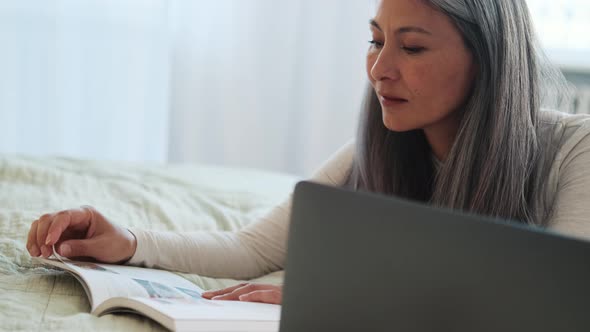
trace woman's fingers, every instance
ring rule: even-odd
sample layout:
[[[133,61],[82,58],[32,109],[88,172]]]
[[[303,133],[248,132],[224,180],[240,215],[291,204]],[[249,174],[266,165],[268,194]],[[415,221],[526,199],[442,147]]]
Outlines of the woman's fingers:
[[[27,245],[26,246],[31,256],[36,257],[40,255],[40,250],[36,243],[36,237],[39,220],[35,220],[31,225],[28,235]]]
[[[273,304],[281,304],[282,298],[282,290],[260,290],[238,296],[240,301],[253,302],[257,302]]]
[[[87,208],[82,208],[80,209],[74,209],[60,212],[56,216],[54,220],[51,224],[48,230],[45,244],[50,246],[56,244],[64,232],[69,229],[83,233],[88,229],[91,221],[92,215]]]
[[[92,221],[93,214],[90,207],[83,207],[79,209],[66,210],[56,213],[42,215],[39,219],[34,221],[31,225],[28,235],[27,244],[27,248],[30,254],[36,257],[41,255],[46,258],[50,256],[53,252],[51,247],[58,242],[64,233],[68,234],[77,238],[84,238],[89,232]]]
[[[218,290],[212,291],[203,292],[202,295],[205,298],[210,299],[216,296],[224,295],[232,292],[237,289],[245,286],[249,284],[247,283],[242,283],[233,286]]]
[[[37,227],[36,238],[36,244],[38,248],[39,248],[41,252],[41,256],[48,258],[51,254],[51,250],[45,244],[46,237],[47,231],[54,217],[54,214],[45,214],[40,217]]]
[[[221,290],[222,292],[218,291],[219,294],[212,297],[211,300],[220,300],[247,301],[258,302],[273,303],[280,302],[281,298],[281,286],[256,284],[249,283],[247,284],[241,284],[244,286],[238,287],[234,286],[232,291],[227,291],[228,289]]]
[[[212,300],[228,300],[237,301],[239,300],[239,296],[248,293],[252,292],[259,289],[260,286],[255,284],[247,284],[243,286],[238,288],[237,288],[230,292],[225,294],[218,295],[213,297]]]
[[[125,261],[132,257],[136,249],[136,241],[134,235],[127,230],[117,226],[112,223],[93,208],[88,206],[83,206],[78,209],[65,210],[54,214],[47,214],[32,223],[27,244],[27,248],[33,256],[49,257],[53,253],[52,246],[56,245],[56,249],[61,255],[69,257],[90,257],[106,263],[113,263]]]

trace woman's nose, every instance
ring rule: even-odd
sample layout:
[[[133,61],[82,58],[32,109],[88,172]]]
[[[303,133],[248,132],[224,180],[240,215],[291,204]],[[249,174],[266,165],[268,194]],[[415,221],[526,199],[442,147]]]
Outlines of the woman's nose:
[[[399,66],[397,62],[397,56],[393,50],[384,46],[376,57],[370,71],[370,74],[374,80],[379,81],[388,79],[391,80],[398,80],[400,76]]]

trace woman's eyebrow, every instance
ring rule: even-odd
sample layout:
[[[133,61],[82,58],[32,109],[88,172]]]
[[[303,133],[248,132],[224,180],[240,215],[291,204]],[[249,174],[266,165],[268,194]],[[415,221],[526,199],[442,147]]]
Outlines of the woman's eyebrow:
[[[378,30],[382,32],[382,30],[378,23],[373,19],[370,19],[369,22],[370,25],[374,27]]]
[[[406,27],[401,27],[396,30],[395,34],[399,34],[411,32],[421,33],[430,35],[432,34],[428,31],[420,27],[414,26],[404,26]],[[383,32],[382,28],[379,25],[374,19],[370,19],[369,21],[370,25],[374,27],[378,30],[382,32]]]

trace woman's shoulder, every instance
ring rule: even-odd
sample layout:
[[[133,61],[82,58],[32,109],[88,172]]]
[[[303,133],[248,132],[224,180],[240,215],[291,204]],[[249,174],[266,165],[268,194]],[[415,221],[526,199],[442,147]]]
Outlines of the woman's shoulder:
[[[590,145],[590,114],[572,114],[551,110],[541,110],[539,120],[540,124],[538,133],[544,144],[548,144],[557,149],[558,158],[567,155],[573,150],[585,147],[585,145]],[[580,146],[581,142],[584,146]]]
[[[542,109],[539,113],[539,119],[542,124],[551,124],[555,125],[557,124],[561,124],[569,126],[578,126],[590,121],[590,114],[573,114],[551,109]]]
[[[344,183],[351,169],[355,151],[355,140],[349,140],[332,154],[312,175],[311,180],[326,184],[337,185]]]
[[[570,114],[552,111],[542,111],[540,127],[542,137],[545,141],[541,142],[545,155],[545,160],[550,167],[547,177],[546,198],[553,203],[551,216],[548,222],[549,227],[556,231],[573,236],[590,239],[590,224],[588,220],[589,207],[588,200],[590,193],[590,138],[590,114]]]

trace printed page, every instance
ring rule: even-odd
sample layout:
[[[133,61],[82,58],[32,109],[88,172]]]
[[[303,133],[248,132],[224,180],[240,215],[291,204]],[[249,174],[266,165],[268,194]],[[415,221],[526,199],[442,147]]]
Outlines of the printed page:
[[[65,264],[81,273],[92,291],[96,288],[95,305],[92,309],[93,310],[104,301],[112,297],[124,297],[128,298],[137,297],[149,298],[166,300],[167,299],[186,299],[187,297],[196,296],[200,297],[203,290],[185,279],[170,272],[151,269],[103,264],[94,263],[66,261]]]
[[[157,321],[164,326],[171,330],[209,331],[226,331],[241,332],[262,331],[274,332],[278,331],[279,327],[281,309],[279,305],[233,301],[217,301],[207,300],[192,292],[181,291],[188,296],[184,298],[163,298],[159,297],[147,298],[111,298],[97,308],[97,316],[114,312],[120,312],[122,308],[132,308],[136,312],[140,313]]]
[[[162,313],[176,321],[182,320],[193,321],[240,321],[244,322],[251,321],[278,321],[280,318],[280,305],[235,301],[218,301],[203,299],[199,296],[191,299],[182,299],[176,298],[172,299],[154,298],[132,298],[134,300],[155,308]]]
[[[190,300],[194,298],[201,298],[202,289],[185,279],[171,272],[160,270],[126,266],[89,262],[73,261],[55,254],[55,257],[65,266],[61,267],[76,273],[85,281],[91,297],[91,313],[103,302],[110,298],[117,297],[124,297],[128,298],[137,297],[167,300]],[[42,263],[60,267],[57,260],[37,259]]]
[[[203,299],[201,295],[203,290],[187,280],[171,272],[152,269],[89,262],[73,261],[61,257],[57,259],[36,259],[44,264],[55,266],[69,271],[85,281],[91,302],[91,313],[97,316],[113,312],[136,311],[154,319],[170,329],[212,330],[243,331],[278,331],[281,307],[277,305],[236,301],[216,301]]]

